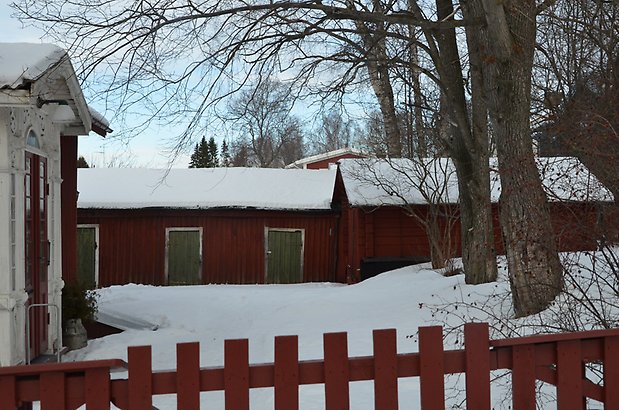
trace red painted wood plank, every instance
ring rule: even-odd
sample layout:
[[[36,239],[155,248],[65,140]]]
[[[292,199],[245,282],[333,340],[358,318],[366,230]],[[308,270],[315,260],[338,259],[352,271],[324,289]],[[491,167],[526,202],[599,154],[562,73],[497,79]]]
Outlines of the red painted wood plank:
[[[58,372],[56,373],[45,373],[40,376],[40,388],[41,408],[45,410],[65,410],[65,377],[64,373]]]
[[[323,335],[324,351],[324,362],[325,394],[326,410],[349,410],[349,370],[347,340],[347,335],[344,331],[339,333],[328,333]]]
[[[109,370],[104,368],[88,369],[85,374],[85,383],[84,388],[85,400],[88,410],[108,410],[111,396],[110,389],[110,379]]]
[[[249,410],[249,370],[248,341],[246,338],[241,340],[226,340],[224,347],[224,374],[225,396],[225,410]]]
[[[487,323],[467,323],[464,327],[466,365],[466,400],[468,409],[490,410],[490,366],[489,343],[489,331]]]
[[[618,335],[613,337],[608,337],[604,339],[604,400],[605,408],[610,409],[619,409],[619,339]]]
[[[572,341],[562,341],[557,343],[557,368],[558,376],[557,391],[558,407],[564,409],[583,410],[582,380],[583,376],[583,365],[581,359],[580,341],[574,340]]]
[[[110,359],[106,360],[99,360],[76,362],[50,363],[48,364],[34,364],[26,366],[23,365],[7,367],[0,367],[0,376],[5,375],[11,375],[15,376],[26,375],[36,375],[51,372],[59,372],[80,371],[91,368],[103,367],[106,368],[125,368],[126,364],[123,360],[117,359]]]
[[[512,372],[513,406],[513,410],[536,410],[535,383],[536,378],[535,371],[535,347],[532,345],[517,345],[512,348],[513,364]]]
[[[16,407],[17,403],[16,384],[16,380],[14,376],[0,376],[0,396],[7,406],[12,409]]]
[[[128,402],[130,410],[137,410],[148,409],[152,407],[152,350],[151,346],[130,346],[128,349],[128,391]]]
[[[387,329],[383,330],[373,330],[374,360],[374,383],[375,409],[388,410],[398,410],[398,403],[397,346],[396,329]]]
[[[192,343],[181,343],[177,344],[177,371],[176,378],[177,400],[177,406],[179,409],[196,410],[200,409],[200,358],[199,343],[196,342]]]
[[[567,340],[582,340],[618,336],[619,336],[619,328],[615,328],[611,329],[593,330],[587,331],[562,333],[546,335],[540,335],[494,340],[490,342],[490,346],[512,346],[524,344],[528,345],[533,344],[544,343]]]
[[[420,375],[420,384],[421,406],[424,410],[444,410],[444,358],[442,332],[441,326],[433,326],[431,327],[419,327],[419,334]]]
[[[275,404],[275,410],[297,410],[299,407],[299,375],[298,352],[298,336],[280,336],[275,338],[275,353],[274,376]]]

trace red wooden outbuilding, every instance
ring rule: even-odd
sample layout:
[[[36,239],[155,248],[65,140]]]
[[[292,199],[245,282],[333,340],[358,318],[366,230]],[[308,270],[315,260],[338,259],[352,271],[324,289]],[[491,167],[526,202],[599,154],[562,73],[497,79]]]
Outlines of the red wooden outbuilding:
[[[239,168],[155,170],[133,169],[81,169],[79,176],[78,250],[80,279],[92,285],[103,286],[133,282],[147,284],[284,283],[327,281],[345,281],[336,270],[338,246],[339,217],[338,206],[334,201],[336,170],[303,170]]]
[[[430,242],[424,224],[435,215],[439,226],[449,234],[446,258],[461,256],[457,182],[451,161],[437,158],[419,166],[408,160],[342,159],[338,169],[256,169],[244,168],[148,170],[132,169],[80,169],[78,223],[78,270],[81,280],[99,286],[133,282],[146,284],[251,283],[287,283],[324,281],[355,282],[385,270],[430,260]],[[601,225],[613,196],[574,158],[539,158],[539,167],[547,193],[558,246],[560,251],[593,250],[603,237]],[[503,253],[498,215],[500,185],[497,173],[493,173],[492,181],[495,245],[498,255]]]
[[[437,214],[438,225],[442,228],[448,227],[449,257],[461,256],[461,236],[457,202],[458,198],[457,181],[453,164],[448,159],[434,159],[421,164],[404,159],[383,160],[379,159],[341,160],[339,168],[346,195],[342,199],[342,236],[340,256],[341,263],[349,282],[355,282],[385,270],[430,260],[430,243],[423,222],[429,220],[432,214],[429,202],[440,205]],[[593,250],[604,237],[604,221],[614,197],[576,158],[537,158],[538,167],[548,198],[552,222],[555,229],[555,240],[560,251]],[[497,173],[493,171],[491,193],[494,219],[495,247],[498,255],[504,253],[499,224],[499,211],[500,181]]]

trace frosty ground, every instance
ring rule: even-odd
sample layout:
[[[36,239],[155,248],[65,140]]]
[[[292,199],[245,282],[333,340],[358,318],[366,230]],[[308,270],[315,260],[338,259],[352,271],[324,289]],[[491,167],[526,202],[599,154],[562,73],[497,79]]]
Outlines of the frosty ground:
[[[503,261],[499,282],[474,286],[465,284],[463,275],[447,277],[423,264],[388,272],[355,285],[316,283],[289,285],[216,285],[173,287],[159,287],[130,284],[98,290],[100,315],[106,322],[128,329],[121,333],[90,341],[86,348],[69,353],[64,360],[87,360],[107,358],[126,358],[127,347],[134,345],[153,345],[153,369],[173,369],[175,365],[175,343],[199,341],[201,349],[201,366],[223,366],[223,347],[225,339],[249,338],[249,363],[273,362],[273,337],[279,335],[299,335],[299,360],[323,358],[322,335],[327,332],[348,332],[349,356],[372,355],[372,329],[397,328],[398,353],[417,352],[417,330],[419,326],[442,325],[451,330],[446,333],[446,348],[461,347],[461,324],[472,321],[491,322],[493,338],[538,332],[538,325],[553,319],[552,309],[541,315],[497,325],[499,319],[513,316],[510,294]],[[351,409],[374,409],[372,386],[371,382],[351,382]],[[416,377],[399,381],[400,407],[410,409],[419,408],[419,387]],[[324,409],[323,386],[301,386],[300,391],[300,409]],[[273,389],[254,389],[251,393],[251,409],[273,409]],[[202,401],[205,408],[223,409],[223,392],[202,393]],[[174,396],[155,397],[155,406],[161,409],[176,408]],[[465,408],[462,394],[451,392],[447,408]],[[500,403],[505,392],[505,387],[493,384],[493,402]],[[451,378],[447,383],[448,387],[462,386],[463,378]]]

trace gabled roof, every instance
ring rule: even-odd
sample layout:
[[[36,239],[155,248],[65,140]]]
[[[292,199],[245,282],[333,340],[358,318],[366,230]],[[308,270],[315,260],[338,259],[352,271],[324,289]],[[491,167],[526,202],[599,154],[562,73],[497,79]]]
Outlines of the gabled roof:
[[[459,198],[457,178],[453,162],[447,158],[425,159],[421,162],[408,159],[345,159],[340,161],[340,169],[350,206],[376,206],[391,205],[395,206],[436,203],[457,203]],[[550,202],[563,201],[583,202],[594,201],[613,201],[613,196],[578,159],[570,157],[561,157],[547,158],[541,157],[536,160],[544,188]],[[501,190],[497,158],[491,158],[489,166],[491,170],[491,202],[498,202]]]
[[[65,134],[72,135],[80,135],[87,134],[91,129],[101,135],[111,131],[106,120],[87,105],[69,57],[66,51],[52,44],[10,43],[0,43],[0,103],[5,106],[34,106],[52,112],[48,107],[56,107],[53,112],[58,113],[62,112],[58,107],[69,106],[74,115],[67,115],[65,111],[55,116],[51,113],[52,121],[63,124]]]
[[[349,148],[342,148],[337,150],[331,151],[300,159],[284,167],[288,169],[301,168],[305,168],[309,164],[336,158],[343,156],[368,157],[368,154],[360,150],[353,148],[347,147]]]
[[[68,61],[69,57],[65,50],[55,45],[49,44],[11,43],[0,43],[0,89],[23,89],[27,87],[28,83],[34,82],[41,77],[44,73],[58,65],[63,61]]]
[[[250,208],[270,210],[326,210],[331,208],[337,170],[296,170],[253,168],[206,168],[172,169],[100,168],[78,169],[78,208],[117,209],[158,208],[206,209],[213,208]]]

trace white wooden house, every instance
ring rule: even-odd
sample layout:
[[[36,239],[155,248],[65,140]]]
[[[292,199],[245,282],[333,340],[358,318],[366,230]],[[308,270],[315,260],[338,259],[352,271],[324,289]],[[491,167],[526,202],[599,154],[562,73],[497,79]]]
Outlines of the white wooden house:
[[[75,165],[77,153],[77,136],[88,134],[95,125],[107,129],[106,124],[99,122],[93,125],[91,116],[67,53],[53,44],[0,43],[0,366],[14,365],[26,362],[26,356],[35,357],[56,352],[62,344],[57,317],[61,301],[63,257],[61,230],[66,226],[67,231],[75,230],[76,191],[75,186]],[[27,322],[29,322],[30,336],[27,344]],[[76,253],[67,247],[68,255]],[[26,320],[28,311],[30,320]]]

